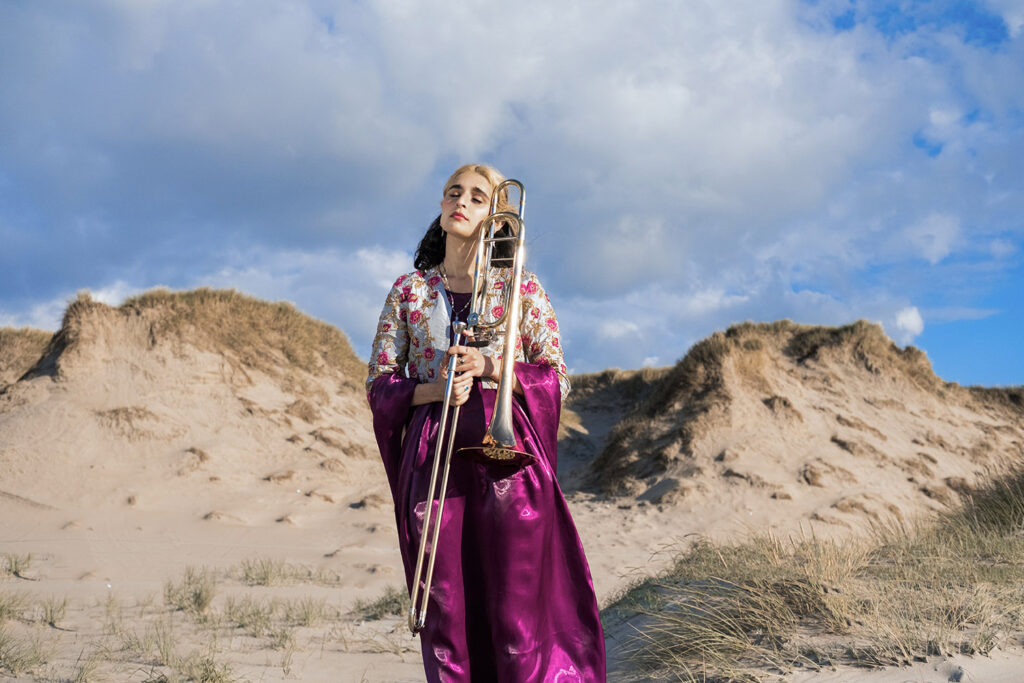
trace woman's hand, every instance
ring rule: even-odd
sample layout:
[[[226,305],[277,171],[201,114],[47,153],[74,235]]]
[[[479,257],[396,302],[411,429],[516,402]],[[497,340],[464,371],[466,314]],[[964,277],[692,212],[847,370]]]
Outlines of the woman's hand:
[[[453,380],[453,390],[451,400],[452,405],[462,405],[468,400],[475,377],[490,377],[494,367],[493,361],[488,357],[482,354],[478,348],[468,346],[456,345],[449,348],[447,352],[448,357],[442,368],[440,382],[446,382],[448,363],[453,356],[456,360],[455,369],[456,374]]]

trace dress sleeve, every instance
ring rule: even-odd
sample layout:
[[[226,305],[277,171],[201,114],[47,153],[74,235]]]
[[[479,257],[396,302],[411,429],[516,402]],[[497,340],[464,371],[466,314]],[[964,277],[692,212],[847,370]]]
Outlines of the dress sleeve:
[[[561,343],[560,332],[554,310],[536,275],[531,272],[521,285],[521,294],[523,306],[520,328],[524,354],[529,363],[550,366],[557,374],[561,397],[563,402],[571,389]]]
[[[407,364],[408,357],[409,335],[405,313],[401,306],[401,284],[406,276],[402,276],[394,285],[388,295],[379,319],[368,365],[368,377],[366,383],[366,388],[368,395],[376,379],[383,375],[396,373]]]

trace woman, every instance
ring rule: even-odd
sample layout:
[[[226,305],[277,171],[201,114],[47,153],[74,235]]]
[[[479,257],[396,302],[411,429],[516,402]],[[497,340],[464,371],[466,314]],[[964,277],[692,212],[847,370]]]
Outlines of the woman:
[[[593,587],[583,550],[555,476],[557,429],[561,403],[569,389],[556,319],[537,277],[525,269],[522,276],[520,342],[515,350],[513,419],[518,448],[536,456],[524,467],[484,463],[456,452],[453,458],[425,627],[419,636],[428,681],[605,681],[604,643]],[[374,340],[367,385],[375,432],[392,491],[407,582],[411,586],[425,510],[449,356],[457,358],[451,403],[461,407],[455,449],[480,445],[494,405],[496,383],[503,361],[499,341],[481,349],[452,343],[451,319],[465,320],[470,304],[477,232],[489,209],[491,192],[504,178],[485,164],[460,167],[444,185],[440,216],[433,222],[416,251],[416,271],[400,276],[388,294]],[[490,291],[483,292],[485,312],[501,306],[510,269],[494,269]],[[507,209],[507,197],[500,197],[499,210]]]

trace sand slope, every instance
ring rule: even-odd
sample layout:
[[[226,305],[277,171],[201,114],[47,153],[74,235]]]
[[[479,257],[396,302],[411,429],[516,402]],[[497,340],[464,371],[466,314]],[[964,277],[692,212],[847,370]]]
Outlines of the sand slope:
[[[1021,390],[963,388],[936,378],[924,354],[911,347],[900,349],[876,326],[862,321],[842,328],[808,327],[785,321],[768,325],[739,325],[702,341],[664,375],[651,379],[649,391],[613,428],[583,478],[585,488],[678,508],[697,508],[712,501],[725,516],[746,511],[756,527],[810,523],[847,527],[863,519],[902,518],[953,504],[981,478],[1024,454]]]

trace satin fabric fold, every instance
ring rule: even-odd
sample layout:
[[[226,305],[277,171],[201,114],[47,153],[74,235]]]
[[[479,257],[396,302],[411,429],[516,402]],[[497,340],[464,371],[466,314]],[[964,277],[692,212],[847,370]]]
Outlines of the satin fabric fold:
[[[537,458],[524,468],[481,463],[461,453],[453,456],[426,625],[420,639],[428,682],[598,682],[606,680],[604,642],[593,585],[580,540],[555,477],[557,430],[561,400],[557,373],[547,365],[516,362],[515,372],[525,393],[514,404],[513,421],[519,447]],[[427,492],[442,404],[410,405],[417,381],[392,374],[377,377],[369,392],[375,432],[394,500],[407,586],[411,584],[426,507]],[[494,405],[495,391],[476,384],[461,411],[455,448],[479,446]]]

